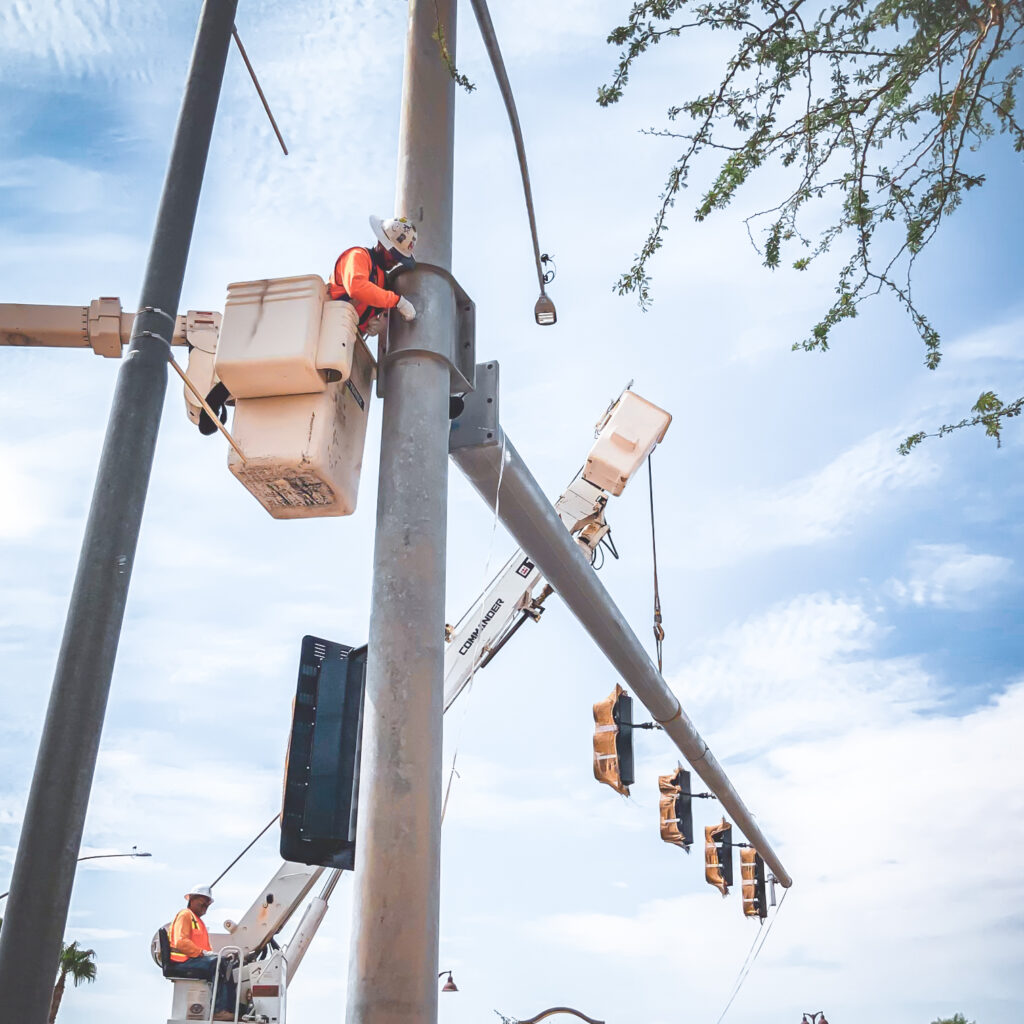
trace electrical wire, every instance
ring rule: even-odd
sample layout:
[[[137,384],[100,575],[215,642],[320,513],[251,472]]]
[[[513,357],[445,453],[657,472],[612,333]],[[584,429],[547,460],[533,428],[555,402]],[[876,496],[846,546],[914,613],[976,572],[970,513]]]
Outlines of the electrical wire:
[[[614,559],[619,561],[619,553],[613,539],[611,528],[609,527],[605,536],[601,539],[600,544],[608,549]]]
[[[280,816],[279,812],[274,815],[263,829],[258,834],[211,884],[211,889],[221,880],[270,828]]]
[[[655,512],[653,489],[652,452],[648,457],[650,508],[652,547],[654,610],[653,615],[653,632],[656,643],[656,651],[659,675],[663,673],[663,643],[665,634],[662,623],[662,615],[660,599],[656,543]]]
[[[785,889],[774,916],[763,932],[759,930],[741,968],[729,999],[717,1020],[715,1024],[721,1024],[761,951],[784,903],[789,890]]]
[[[482,610],[487,591],[497,527],[499,521],[500,493],[507,456],[507,441],[503,431],[502,433],[500,465],[494,503],[494,515],[483,575],[483,584],[476,608],[476,615]],[[441,810],[441,822],[443,826],[454,777],[458,775],[456,768],[463,730],[468,712],[468,694],[472,689],[476,673],[481,664],[478,658],[474,663],[469,679],[463,690],[466,694],[464,705],[465,709],[460,724]]]

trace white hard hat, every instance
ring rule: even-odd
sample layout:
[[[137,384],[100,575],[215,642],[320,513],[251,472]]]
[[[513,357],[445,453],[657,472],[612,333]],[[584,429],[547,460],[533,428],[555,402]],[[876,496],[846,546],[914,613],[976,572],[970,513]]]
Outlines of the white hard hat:
[[[185,894],[185,898],[188,899],[193,896],[197,896],[207,898],[212,904],[213,900],[212,892],[210,886],[205,885],[201,885],[192,888]]]
[[[371,214],[369,221],[371,227],[380,242],[393,253],[396,258],[407,267],[415,267],[415,261],[413,253],[417,237],[417,230],[414,224],[404,217],[383,220]]]

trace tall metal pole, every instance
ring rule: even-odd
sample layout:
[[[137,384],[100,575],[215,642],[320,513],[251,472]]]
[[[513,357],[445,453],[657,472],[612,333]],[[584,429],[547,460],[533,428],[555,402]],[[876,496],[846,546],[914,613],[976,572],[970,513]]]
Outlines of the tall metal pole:
[[[408,325],[392,319],[384,377],[381,451],[357,844],[353,946],[348,987],[348,1024],[435,1024],[437,999],[445,569],[446,550],[449,366],[438,353],[450,350],[456,327],[452,288],[439,275],[413,271],[402,276],[402,289],[417,308],[418,318]],[[419,232],[416,255],[420,261],[450,270],[454,131],[454,83],[438,48],[439,23],[450,55],[455,56],[456,0],[410,0],[398,161],[396,212],[415,221]]]
[[[16,858],[0,941],[0,986],[4,1019],[24,1024],[44,1024],[47,1017],[80,845],[166,388],[170,345],[236,8],[237,0],[204,1],[144,278],[140,306],[128,352],[119,373]]]

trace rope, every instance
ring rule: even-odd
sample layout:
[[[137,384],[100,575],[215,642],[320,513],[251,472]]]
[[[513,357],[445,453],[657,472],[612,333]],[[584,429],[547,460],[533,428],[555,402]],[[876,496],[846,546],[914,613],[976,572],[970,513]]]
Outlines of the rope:
[[[276,813],[259,833],[241,852],[215,880],[211,885],[211,889],[221,880],[270,828],[279,818],[279,813]]]
[[[759,931],[755,936],[754,941],[741,968],[728,1002],[715,1023],[720,1024],[726,1015],[754,963],[761,952],[788,894],[789,889],[785,889],[775,914],[768,926],[763,932]]]
[[[482,610],[487,588],[497,526],[499,521],[500,493],[506,460],[507,440],[502,431],[501,457],[494,506],[494,515],[487,556],[484,568],[482,589],[476,607],[477,611]],[[475,658],[469,680],[463,690],[466,694],[465,709],[460,724],[442,806],[441,821],[443,826],[454,777],[457,775],[456,765],[461,743],[462,732],[468,712],[468,696],[472,688],[476,673],[480,665],[480,660]]]
[[[652,452],[648,458],[650,510],[652,545],[654,605],[653,626],[653,631],[656,643],[657,659],[659,674],[663,673],[663,642],[666,635],[662,625],[662,615],[660,599],[657,559],[655,516],[653,488]]]

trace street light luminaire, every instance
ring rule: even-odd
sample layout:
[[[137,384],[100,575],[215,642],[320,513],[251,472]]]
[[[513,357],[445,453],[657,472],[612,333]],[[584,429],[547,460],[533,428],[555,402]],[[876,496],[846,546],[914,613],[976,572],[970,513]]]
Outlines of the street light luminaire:
[[[439,980],[443,975],[447,974],[447,979],[441,990],[443,992],[455,992],[459,991],[452,978],[452,971],[441,971],[438,975]]]
[[[543,289],[535,305],[535,319],[538,325],[544,326],[556,324],[557,319],[556,310],[553,302]]]

